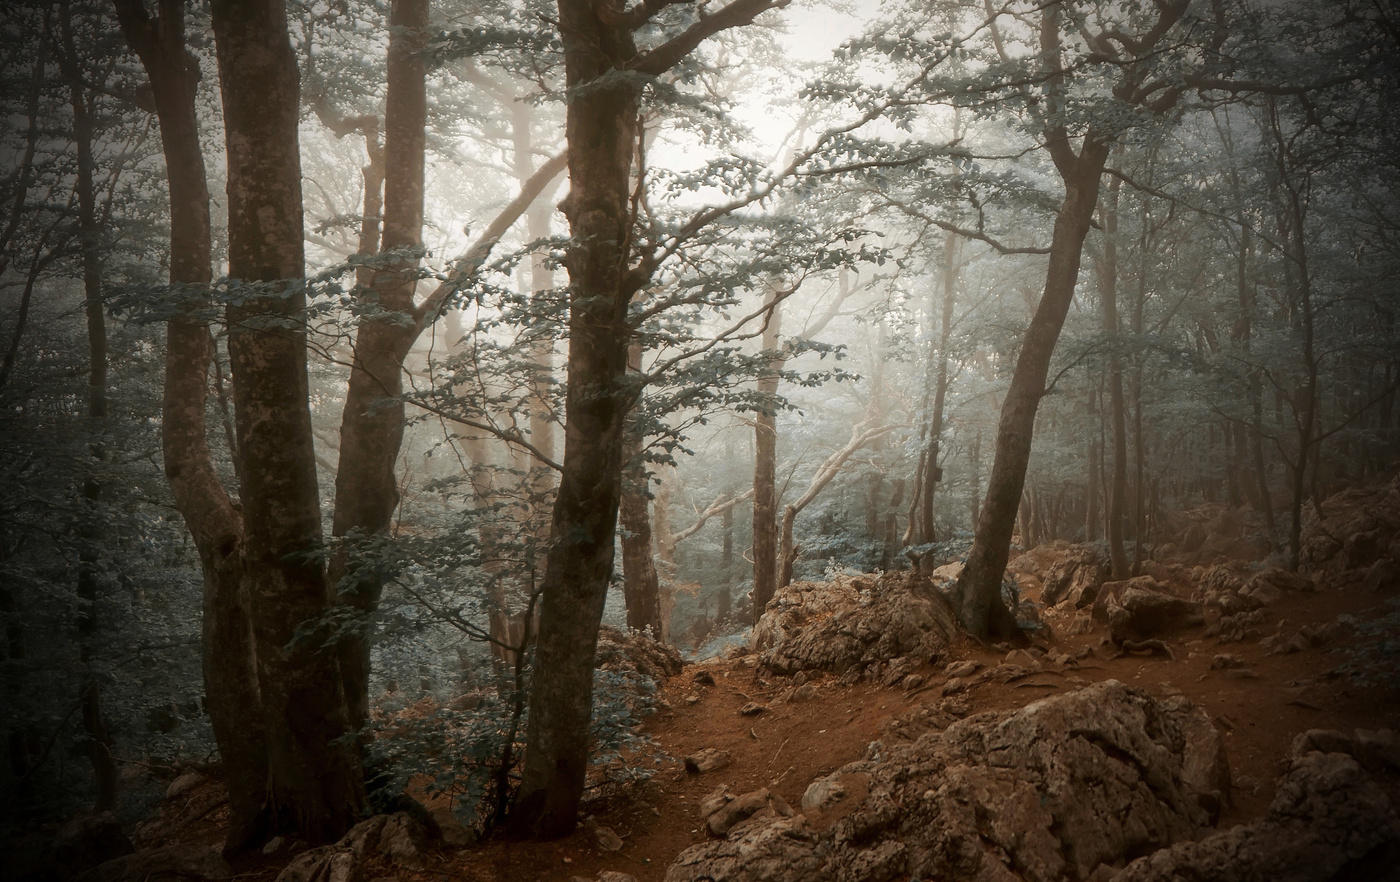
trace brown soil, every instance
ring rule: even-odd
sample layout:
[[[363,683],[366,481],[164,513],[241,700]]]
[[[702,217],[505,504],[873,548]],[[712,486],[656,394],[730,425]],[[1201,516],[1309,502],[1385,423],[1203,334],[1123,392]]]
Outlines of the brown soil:
[[[657,882],[679,851],[706,838],[696,807],[705,796],[723,783],[736,795],[765,786],[797,807],[809,782],[861,756],[891,720],[941,695],[942,666],[919,669],[925,684],[913,692],[864,683],[841,687],[833,676],[815,677],[816,696],[804,701],[778,701],[792,681],[759,675],[750,656],[691,665],[663,686],[666,708],[645,723],[657,749],[631,757],[633,768],[650,770],[650,778],[593,798],[587,806],[596,823],[617,832],[624,844],[618,852],[605,852],[587,827],[562,840],[542,844],[494,840],[472,849],[439,851],[424,871],[384,871],[399,879],[483,882],[567,882],[573,877],[592,878],[605,869],[632,874],[640,882]],[[1180,693],[1207,709],[1224,731],[1235,784],[1233,800],[1219,823],[1224,827],[1263,815],[1294,736],[1308,729],[1400,728],[1399,632],[1386,635],[1388,675],[1363,681],[1340,672],[1364,641],[1349,636],[1327,646],[1272,656],[1256,641],[1221,645],[1197,627],[1166,641],[1174,657],[1115,654],[1100,627],[1082,635],[1057,637],[1043,647],[1082,659],[1008,682],[987,681],[962,693],[968,712],[1019,707],[1042,697],[1111,678],[1161,694]],[[1400,619],[1400,610],[1384,596],[1354,588],[1285,596],[1267,610],[1262,634],[1350,614],[1361,622]],[[708,746],[731,752],[734,764],[705,774],[688,774],[678,759]],[[955,648],[948,660],[971,658],[993,668],[1007,653],[969,643]],[[272,879],[277,869],[271,863],[240,878]],[[1238,667],[1212,668],[1216,655],[1229,653]],[[747,717],[739,709],[752,701],[766,706],[763,712]],[[697,681],[701,672],[709,673],[714,686]]]

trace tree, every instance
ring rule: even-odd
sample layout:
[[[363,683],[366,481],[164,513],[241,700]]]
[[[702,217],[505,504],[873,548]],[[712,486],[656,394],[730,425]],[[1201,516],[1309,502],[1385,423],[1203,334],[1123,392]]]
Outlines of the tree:
[[[588,746],[577,734],[586,730],[591,713],[593,663],[598,630],[612,568],[621,479],[624,420],[635,392],[625,381],[629,340],[628,305],[656,268],[652,259],[634,265],[630,249],[632,173],[637,139],[641,77],[663,74],[708,37],[723,29],[743,25],[782,0],[735,0],[650,51],[639,53],[632,32],[664,7],[643,4],[625,12],[619,5],[596,6],[583,0],[560,0],[559,23],[570,100],[566,126],[571,191],[561,205],[570,225],[571,243],[564,261],[571,281],[564,465],[553,512],[531,698],[525,765],[509,825],[515,834],[550,838],[566,834],[574,828],[586,770]]]
[[[203,633],[206,704],[227,776],[230,799],[230,825],[226,845],[235,852],[254,843],[265,833],[267,759],[247,594],[243,581],[243,521],[215,470],[206,434],[205,403],[214,344],[204,313],[210,303],[211,247],[209,196],[196,110],[197,64],[186,51],[184,7],[180,0],[162,0],[156,19],[150,18],[140,0],[120,0],[115,5],[123,31],[147,71],[160,126],[170,203],[170,283],[181,299],[166,327],[166,367],[162,412],[164,466],[176,504],[194,539],[204,572]]]
[[[1045,114],[1042,118],[1044,142],[1065,189],[1056,218],[1042,295],[1020,347],[998,426],[995,456],[971,551],[957,584],[958,608],[963,626],[979,637],[1013,634],[1016,625],[999,598],[1030,454],[1036,411],[1044,394],[1050,361],[1076,287],[1083,246],[1097,201],[1100,179],[1113,142],[1121,134],[1111,119],[1090,123],[1079,137],[1079,150],[1074,149],[1070,121],[1065,117],[1069,71],[1064,62],[1061,31],[1066,10],[1058,3],[1040,10],[1039,46],[1043,63]],[[1112,99],[1157,116],[1174,107],[1180,91],[1174,77],[1157,71],[1155,50],[1184,17],[1189,4],[1177,0],[1159,5],[1153,18],[1132,38],[1115,29],[1085,34],[1089,49],[1118,68]]]
[[[321,517],[307,389],[303,230],[298,139],[299,79],[282,0],[247,3],[221,0],[212,6],[228,156],[229,276],[236,286],[226,311],[234,386],[233,402],[240,461],[240,499],[244,515],[243,562],[257,662],[257,683],[266,735],[268,822],[272,831],[296,833],[316,842],[338,838],[364,810],[365,798],[359,759],[345,737],[352,724],[337,658],[313,632],[333,602],[322,556]],[[247,774],[244,769],[228,768],[229,775]]]
[[[420,329],[414,313],[422,238],[427,100],[424,49],[427,37],[428,0],[394,0],[390,15],[384,155],[384,211],[380,249],[382,260],[373,273],[353,347],[352,365],[342,419],[332,531],[341,538],[355,530],[371,537],[385,534],[400,500],[395,468],[402,444],[405,419],[402,375],[403,363]],[[336,555],[330,574],[342,603],[360,613],[360,620],[343,638],[340,665],[352,728],[360,729],[368,719],[370,648],[366,615],[377,606],[384,581],[371,556],[355,556],[353,550]]]

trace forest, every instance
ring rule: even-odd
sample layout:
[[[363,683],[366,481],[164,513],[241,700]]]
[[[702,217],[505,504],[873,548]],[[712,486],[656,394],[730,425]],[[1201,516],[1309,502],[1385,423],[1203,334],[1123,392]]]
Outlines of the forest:
[[[1162,863],[1220,820],[1265,826],[1279,766],[1354,756],[1376,840],[1314,875],[1271,874],[1297,836],[1233,851],[1259,860],[1230,878],[1380,878],[1400,863],[1400,478],[1400,10],[1389,0],[16,0],[0,10],[0,730],[0,827],[24,879],[410,879],[1203,879]],[[914,772],[882,772],[894,731],[949,764],[955,727],[1001,712],[1008,732],[1041,694],[1089,713],[1160,714],[1178,766],[1148,789],[1173,807],[1091,860],[1085,839],[1031,859],[987,826],[962,845],[922,845],[877,808]],[[1195,750],[1249,719],[1262,730],[1213,761],[1258,788],[1197,788]],[[732,761],[733,794],[704,777]],[[747,770],[745,750],[764,751],[772,773]],[[731,834],[713,819],[750,800]],[[1079,823],[1056,813],[1051,838]],[[1176,807],[1163,788],[1201,797]]]

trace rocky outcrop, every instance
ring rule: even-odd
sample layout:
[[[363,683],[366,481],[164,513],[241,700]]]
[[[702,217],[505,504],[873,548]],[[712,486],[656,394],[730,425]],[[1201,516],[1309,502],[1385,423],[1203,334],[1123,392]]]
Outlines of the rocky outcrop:
[[[684,663],[677,649],[645,634],[633,631],[625,631],[607,626],[600,627],[596,655],[597,668],[618,673],[638,673],[660,683],[681,672]]]
[[[810,879],[881,881],[912,878],[945,878],[986,882],[1079,880],[1199,832],[1211,822],[1228,789],[1221,741],[1204,711],[1184,701],[1162,701],[1113,680],[1033,703],[1017,711],[978,714],[889,750],[873,744],[867,759],[843,767],[804,799],[818,814],[750,820],[733,827],[724,841],[695,846],[682,853],[667,871],[666,882],[793,882]],[[859,783],[859,802],[845,793]]]
[[[1152,577],[1142,577],[1125,584],[1122,590],[1114,593],[1104,606],[1111,639],[1116,643],[1144,640],[1177,632],[1203,623],[1203,616],[1199,605],[1152,586],[1136,584],[1140,581],[1148,581]]]
[[[1110,575],[1111,563],[1102,549],[1091,545],[1075,545],[1067,548],[1064,554],[1055,561],[1044,574],[1041,591],[1042,602],[1048,607],[1063,603],[1074,608],[1083,608],[1093,603],[1101,586]]]
[[[375,815],[359,823],[335,844],[311,849],[296,856],[276,877],[276,882],[359,882],[363,877],[363,868],[367,862],[373,861],[407,869],[422,867],[431,833],[407,811],[388,815]]]
[[[927,578],[905,573],[890,573],[877,577],[861,577],[824,583],[796,582],[779,591],[754,629],[754,643],[761,667],[776,674],[795,674],[801,671],[826,671],[840,674],[861,673],[876,679],[887,673],[887,663],[901,658],[921,663],[940,660],[959,630],[951,605]]]
[[[1319,507],[1309,506],[1304,510],[1300,554],[1301,565],[1304,570],[1334,577],[1352,570],[1362,579],[1379,560],[1400,561],[1400,475],[1392,480],[1349,489],[1328,498]],[[1324,516],[1318,518],[1318,509]]]
[[[1366,748],[1339,732],[1306,733],[1295,742],[1291,766],[1279,783],[1266,818],[1222,831],[1197,841],[1179,843],[1139,859],[1112,878],[1114,882],[1327,882],[1347,880],[1392,880],[1400,876],[1400,819],[1381,785],[1368,774],[1353,753],[1366,754]]]

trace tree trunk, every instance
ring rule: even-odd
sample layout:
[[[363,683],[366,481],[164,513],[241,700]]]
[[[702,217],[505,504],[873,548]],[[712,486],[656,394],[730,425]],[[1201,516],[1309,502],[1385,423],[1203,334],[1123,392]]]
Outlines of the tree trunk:
[[[86,739],[84,748],[93,771],[97,792],[95,811],[113,811],[117,808],[118,774],[111,750],[113,743],[102,709],[101,681],[94,667],[94,645],[100,625],[97,614],[102,576],[99,550],[105,539],[99,508],[103,489],[97,473],[100,462],[106,458],[102,436],[106,428],[108,406],[106,390],[108,373],[107,342],[100,245],[101,227],[97,219],[95,171],[93,152],[94,122],[71,30],[71,18],[66,18],[60,25],[63,43],[62,66],[68,80],[77,160],[75,188],[78,199],[78,233],[81,258],[89,363],[87,390],[87,413],[90,435],[91,471],[83,483],[84,509],[80,515],[82,544],[76,583],[78,605],[77,628],[82,671],[78,700]]]
[[[170,283],[184,292],[179,315],[168,321],[161,429],[164,466],[176,507],[188,526],[200,558],[203,577],[202,655],[205,700],[230,797],[226,850],[239,851],[260,839],[265,828],[267,757],[242,560],[243,524],[214,468],[207,439],[205,413],[209,367],[214,357],[214,342],[206,322],[197,316],[209,306],[205,288],[212,277],[209,195],[197,124],[196,99],[199,70],[186,53],[183,0],[160,0],[157,21],[149,18],[140,0],[116,0],[118,18],[126,38],[138,54],[150,80],[160,128],[170,202]]]
[[[1043,295],[1024,337],[1002,409],[995,448],[995,456],[971,551],[957,584],[958,606],[963,626],[976,637],[1007,636],[1014,628],[1014,620],[1001,602],[1000,589],[1029,459],[1036,411],[1044,392],[1050,360],[1074,293],[1083,247],[1097,199],[1100,178],[1108,153],[1108,144],[1088,135],[1073,165],[1062,170],[1066,192],[1055,222]]]
[[[384,156],[384,211],[381,253],[383,263],[375,269],[357,334],[342,421],[332,531],[337,538],[356,531],[364,538],[386,535],[400,498],[395,470],[402,443],[405,417],[402,377],[404,359],[418,334],[414,305],[423,219],[426,106],[425,67],[421,51],[427,36],[428,0],[394,0],[390,14]],[[360,729],[368,720],[371,616],[383,591],[383,576],[374,547],[357,548],[353,539],[334,559],[329,573],[340,602],[355,611],[358,621],[341,642],[340,667],[352,729]]]
[[[553,839],[573,831],[586,773],[594,662],[598,631],[612,569],[621,484],[623,427],[631,396],[624,385],[630,336],[626,310],[637,284],[628,278],[631,166],[636,143],[639,85],[625,77],[595,84],[636,55],[630,29],[606,21],[588,0],[559,0],[559,30],[563,40],[567,85],[573,95],[567,109],[570,191],[562,206],[570,225],[573,243],[564,259],[571,280],[564,461],[553,517],[532,686],[524,770],[508,824],[514,834]]]
[[[734,548],[734,527],[733,506],[725,509],[721,516],[722,541],[720,565],[720,587],[717,600],[715,619],[716,625],[720,625],[728,618],[731,608],[731,596],[733,576]]]
[[[777,572],[776,415],[779,376],[785,361],[778,349],[781,324],[781,306],[775,287],[768,292],[766,303],[770,309],[761,337],[761,347],[768,356],[766,368],[758,377],[756,383],[761,405],[754,418],[755,436],[754,494],[752,534],[753,571],[752,608],[753,621],[757,623],[776,590]]]
[[[316,634],[332,601],[321,557],[322,535],[307,381],[302,207],[298,145],[298,73],[286,26],[283,0],[216,0],[212,8],[226,132],[229,276],[245,287],[238,302],[228,307],[229,348],[234,380],[234,413],[242,466],[240,497],[245,517],[244,576],[248,584],[268,755],[267,780],[271,830],[320,842],[340,838],[366,806],[357,752],[344,740],[351,727],[337,658]]]
[[[1113,578],[1121,580],[1129,576],[1129,563],[1124,544],[1124,526],[1127,498],[1127,442],[1120,327],[1117,306],[1117,287],[1118,267],[1117,254],[1118,208],[1121,180],[1115,177],[1110,183],[1106,198],[1100,210],[1103,229],[1103,249],[1098,268],[1098,278],[1103,314],[1103,328],[1109,340],[1109,411],[1112,439],[1112,468],[1108,488],[1106,535],[1109,548]]]
[[[945,404],[949,381],[949,357],[948,352],[956,293],[957,268],[956,263],[960,238],[954,233],[948,232],[945,237],[941,275],[941,301],[938,352],[936,363],[933,408],[929,421],[927,449],[920,498],[920,543],[925,544],[937,541],[933,502],[937,486],[942,477],[940,461],[940,444],[943,428]]]
[[[621,532],[623,583],[627,625],[630,630],[649,631],[652,637],[659,640],[664,636],[658,573],[655,564],[649,508],[649,474],[642,456],[644,441],[640,423],[634,419],[628,419],[624,452],[624,468],[619,513]],[[634,341],[629,345],[628,370],[641,371],[641,342]]]

